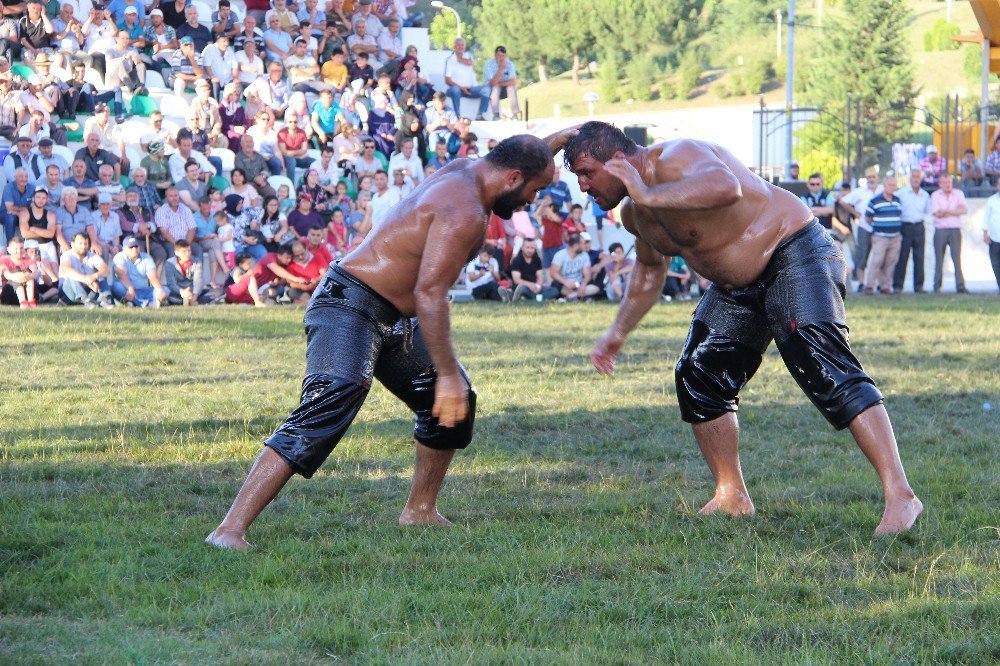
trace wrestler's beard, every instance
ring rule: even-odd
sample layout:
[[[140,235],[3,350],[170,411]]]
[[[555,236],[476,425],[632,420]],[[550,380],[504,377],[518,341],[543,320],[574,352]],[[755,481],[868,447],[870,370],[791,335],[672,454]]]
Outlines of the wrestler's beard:
[[[523,185],[522,187],[505,193],[499,196],[492,208],[493,212],[502,219],[510,219],[516,209],[526,204]]]

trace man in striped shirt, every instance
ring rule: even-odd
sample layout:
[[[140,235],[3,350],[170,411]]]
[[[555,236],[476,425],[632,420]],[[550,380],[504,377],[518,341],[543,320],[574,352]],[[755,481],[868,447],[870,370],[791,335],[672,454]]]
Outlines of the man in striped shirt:
[[[902,202],[895,195],[897,184],[894,176],[888,176],[883,183],[883,192],[873,197],[868,203],[865,214],[866,219],[872,227],[871,252],[868,268],[866,272],[864,293],[872,294],[876,285],[881,293],[892,294],[893,273],[899,257],[901,245],[902,211]]]

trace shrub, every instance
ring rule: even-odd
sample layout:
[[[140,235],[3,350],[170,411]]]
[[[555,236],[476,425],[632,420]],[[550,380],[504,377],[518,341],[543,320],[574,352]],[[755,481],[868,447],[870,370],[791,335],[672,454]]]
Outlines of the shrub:
[[[655,63],[651,54],[645,53],[636,55],[628,65],[627,72],[631,86],[631,96],[637,101],[649,101],[654,97],[652,88],[657,73]]]
[[[609,102],[616,102],[619,98],[620,75],[621,65],[617,51],[613,49],[608,49],[605,54],[599,66],[599,93],[602,101]]]

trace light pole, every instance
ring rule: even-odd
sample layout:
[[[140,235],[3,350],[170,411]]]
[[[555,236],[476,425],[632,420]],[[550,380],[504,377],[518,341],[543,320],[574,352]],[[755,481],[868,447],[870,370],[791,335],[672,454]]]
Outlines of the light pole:
[[[785,175],[789,173],[792,161],[793,125],[792,127],[793,113],[794,78],[794,27],[796,22],[795,7],[795,0],[789,0],[787,19],[788,28],[787,33],[787,46],[786,53],[787,57],[786,90],[786,111],[787,117],[786,136]]]
[[[433,8],[440,9],[444,9],[450,11],[456,17],[457,31],[457,37],[462,38],[461,23],[461,19],[459,13],[453,8],[445,4],[440,0],[434,0],[430,3]]]

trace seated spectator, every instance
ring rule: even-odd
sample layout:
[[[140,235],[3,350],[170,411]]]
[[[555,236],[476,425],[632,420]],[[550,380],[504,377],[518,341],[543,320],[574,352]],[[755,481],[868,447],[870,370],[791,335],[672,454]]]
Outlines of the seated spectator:
[[[208,185],[204,181],[201,176],[200,168],[197,161],[193,159],[189,159],[185,165],[185,178],[179,181],[174,186],[178,193],[182,204],[186,206],[193,212],[198,211],[199,207],[198,202],[203,198],[207,198],[208,190]]]
[[[167,303],[171,304],[188,306],[197,305],[199,296],[203,290],[202,269],[201,261],[192,260],[192,248],[185,240],[179,240],[175,245],[175,256],[167,261],[164,268],[164,286],[167,293]]]
[[[198,18],[198,13],[197,8],[190,4],[184,9],[185,23],[176,28],[176,34],[182,45],[185,38],[191,39],[196,53],[201,54],[213,39],[211,32],[207,27],[200,25]]]
[[[114,170],[114,177],[117,181],[120,176],[121,163],[119,159],[105,149],[100,148],[101,135],[93,131],[86,136],[86,146],[78,150],[75,156],[75,160],[81,160],[85,166],[85,175],[88,180],[95,181],[99,180],[99,170],[101,165],[106,164],[111,165]]]
[[[106,64],[107,70],[105,82],[108,87],[128,89],[133,95],[143,95],[148,92],[145,87],[146,75],[146,65],[141,59],[138,51],[130,44],[131,40],[130,33],[126,30],[119,30],[116,34],[116,44],[106,52]],[[134,7],[129,10],[133,15],[137,13]],[[118,114],[124,113],[120,109]]]
[[[265,67],[264,62],[260,55],[261,51],[256,41],[247,38],[236,50],[235,61],[233,70],[234,80],[240,83],[243,88],[264,77]]]
[[[15,150],[7,154],[3,161],[3,169],[8,183],[14,181],[16,169],[24,168],[27,174],[27,183],[30,187],[44,178],[44,167],[39,155],[32,151],[33,140],[29,136],[17,136]]]
[[[47,174],[49,166],[55,166],[57,170],[58,180],[60,184],[63,178],[68,177],[70,173],[70,168],[63,157],[53,152],[53,147],[54,143],[51,138],[45,138],[38,140],[38,155],[39,159]]]
[[[447,145],[446,141],[438,141],[435,145],[435,154],[428,164],[438,169],[445,167],[452,159],[448,156]]]
[[[308,168],[313,161],[308,154],[309,147],[307,134],[298,126],[298,118],[294,115],[286,115],[285,120],[286,126],[277,133],[277,144],[276,153],[281,155],[287,177],[294,183],[296,182],[296,167]]]
[[[24,252],[31,261],[35,262],[36,276],[36,302],[51,302],[57,299],[59,294],[58,287],[58,259],[54,260],[40,252],[38,241],[29,239],[24,241]]]
[[[173,52],[170,62],[171,67],[168,84],[178,96],[183,96],[187,88],[192,87],[197,80],[205,78],[205,72],[202,63],[201,50],[197,49],[193,40],[189,35],[178,39],[180,48]]]
[[[138,205],[149,211],[153,211],[162,205],[162,199],[160,195],[158,187],[147,181],[147,172],[145,168],[139,167],[133,173],[133,183],[130,184],[126,192],[126,202],[128,192],[133,191],[137,194],[138,200]]]
[[[185,12],[187,5],[189,4],[187,0],[162,0],[159,4],[163,14],[164,22],[176,29],[180,28],[184,23],[186,19]]]
[[[119,224],[122,229],[123,234],[132,235],[142,240],[150,228],[149,224],[152,218],[152,213],[150,209],[142,205],[139,189],[134,184],[129,186],[125,194],[125,205],[117,211],[119,219]],[[141,225],[145,225],[144,230],[139,229]]]
[[[178,150],[170,156],[168,161],[170,172],[170,179],[172,183],[178,183],[187,176],[187,163],[193,159],[199,167],[199,178],[207,182],[217,173],[216,167],[208,157],[193,148],[193,140],[190,133],[182,129],[177,138]]]
[[[298,195],[308,194],[312,201],[312,209],[323,219],[324,223],[329,219],[333,206],[330,200],[331,196],[327,188],[330,187],[321,185],[318,169],[310,168],[306,173],[297,191]]]
[[[201,54],[202,62],[211,85],[211,96],[218,99],[222,90],[234,81],[238,67],[235,54],[230,48],[231,36],[224,32],[214,32],[215,38],[214,42],[205,47]],[[220,26],[215,25],[213,31]]]
[[[682,256],[674,256],[670,258],[668,266],[666,281],[663,289],[664,299],[668,301],[675,299],[686,301],[691,300],[690,294],[692,274],[685,261]]]
[[[334,258],[340,258],[346,255],[350,247],[349,240],[350,233],[346,221],[346,216],[341,208],[335,208],[327,225],[325,243],[328,250]]]
[[[297,37],[294,43],[292,52],[284,60],[284,65],[288,72],[289,81],[293,91],[305,93],[309,92],[318,93],[329,88],[319,79],[320,69],[316,58],[307,52],[308,40],[304,37]]]
[[[242,169],[234,168],[230,175],[231,185],[222,193],[224,197],[230,194],[236,194],[242,197],[244,201],[244,207],[259,207],[261,199],[260,195],[254,187],[247,182],[246,175]]]
[[[291,53],[293,45],[293,35],[281,28],[281,16],[270,12],[266,20],[267,29],[262,34],[266,51],[266,56],[269,61],[281,63]]]
[[[20,38],[20,48],[12,48],[11,50],[14,55],[20,54],[21,59],[28,65],[32,65],[41,54],[54,55],[53,42],[55,31],[49,18],[44,11],[41,0],[28,0],[25,6],[26,13],[17,20],[17,31]]]
[[[237,254],[244,252],[259,260],[267,254],[266,237],[262,230],[262,222],[260,216],[254,214],[253,209],[243,209],[243,199],[237,195],[228,195],[225,199],[225,210],[233,229],[234,248]],[[270,197],[265,200],[265,212],[269,203]]]
[[[334,50],[327,60],[323,64],[321,70],[321,78],[323,83],[334,93],[338,95],[342,94],[350,82],[348,74],[348,69],[346,65],[346,56],[343,50]]]
[[[152,54],[147,64],[159,68],[161,72],[165,70],[172,70],[173,55],[179,50],[179,43],[175,28],[164,21],[164,11],[159,8],[150,10],[148,24],[145,29],[144,35],[147,46]]]
[[[97,240],[90,209],[86,208],[79,204],[77,189],[71,186],[64,186],[62,194],[62,205],[56,212],[56,237],[60,256],[71,250],[72,238],[77,234],[82,234],[87,237],[88,246],[97,246]]]
[[[558,251],[553,258],[550,267],[550,274],[552,285],[560,289],[562,297],[568,300],[575,300],[596,295],[601,290],[595,285],[591,284],[591,259],[587,252],[583,251],[580,234],[572,234],[567,239],[566,247]]]
[[[292,253],[291,244],[280,245],[274,252],[266,254],[253,269],[262,296],[266,299],[270,299],[279,302],[291,302],[291,298],[286,295],[289,285],[300,281],[298,277],[289,271],[289,266],[292,260]]]
[[[159,110],[155,110],[150,113],[148,120],[149,125],[147,130],[140,138],[139,142],[141,150],[148,151],[150,143],[157,142],[162,144],[165,154],[169,155],[176,150],[177,144],[176,139],[180,129],[175,123],[168,121],[164,121],[163,115]]]
[[[372,137],[378,150],[388,157],[395,152],[395,129],[396,119],[394,113],[388,108],[385,98],[377,97],[372,99],[372,105],[366,125],[368,135]]]
[[[50,138],[50,132],[49,125],[44,120],[44,116],[40,110],[35,109],[31,111],[27,122],[20,127],[18,131],[18,137],[23,137],[28,139],[32,145],[36,145],[41,139]]]
[[[194,239],[196,231],[196,227],[191,209],[181,203],[180,194],[176,187],[172,187],[166,191],[165,204],[154,213],[154,223],[159,236],[164,240],[168,258],[174,256],[174,246],[177,240],[185,240],[190,245]],[[200,251],[195,258],[200,260]]]
[[[365,21],[357,18],[354,18],[354,33],[347,38],[346,45],[352,57],[357,61],[363,53],[366,57],[368,62],[373,69],[380,69],[385,63],[379,60],[377,55],[378,51],[376,36],[369,34],[367,25]]]
[[[106,263],[110,263],[112,259],[120,250],[120,238],[122,234],[122,229],[120,225],[120,219],[116,212],[112,212],[112,203],[110,194],[102,193],[98,195],[98,210],[92,212],[91,218],[97,242],[93,247],[94,252],[99,252]]]
[[[273,163],[269,163],[260,153],[255,150],[255,141],[252,135],[246,134],[241,138],[241,151],[235,157],[235,167],[243,171],[246,175],[248,182],[253,185],[260,195],[264,197],[276,195],[273,189],[268,183],[265,170],[269,170],[272,174],[280,173],[280,167],[275,171]]]
[[[235,265],[225,289],[225,303],[241,303],[258,307],[264,307],[265,303],[259,294],[260,286],[257,282],[255,271],[255,260],[253,256],[245,252],[236,255],[234,259]]]
[[[273,126],[273,121],[269,113],[265,110],[261,110],[255,117],[254,125],[249,129],[245,135],[252,138],[256,149],[266,161],[268,168],[273,175],[280,175],[284,166],[277,146],[278,135]]]
[[[407,171],[404,169],[396,169],[392,170],[393,178],[390,188],[394,191],[399,198],[401,200],[410,194],[414,189],[414,185],[407,180]],[[421,171],[421,176],[423,175]]]
[[[963,188],[976,187],[983,185],[984,173],[983,163],[976,157],[974,150],[970,148],[965,151],[962,160],[959,165],[961,172],[961,184]]]
[[[124,239],[121,251],[114,256],[113,263],[116,280],[112,286],[112,292],[115,298],[122,302],[138,307],[158,307],[167,301],[167,294],[160,280],[154,260],[147,254],[140,251],[140,243],[135,237],[129,236]]]
[[[991,185],[995,185],[1000,175],[1000,135],[994,141],[992,151],[985,157],[985,174]]]
[[[330,199],[334,199],[337,197],[336,186],[343,172],[334,159],[334,148],[330,145],[324,145],[321,150],[320,158],[311,162],[309,169],[316,170],[319,185],[321,185],[327,193]],[[338,201],[331,201],[331,204],[336,204]]]
[[[467,50],[466,41],[459,36],[454,43],[454,49],[445,62],[445,83],[448,87],[446,93],[451,102],[453,112],[456,117],[461,116],[460,102],[462,98],[478,99],[479,103],[476,120],[482,120],[490,103],[491,88],[487,85],[476,85],[476,76],[473,66],[473,53]]]
[[[27,210],[33,197],[35,188],[29,186],[29,172],[22,167],[15,171],[14,179],[5,185],[2,198],[5,207],[3,222],[4,237],[8,240],[17,234],[20,216],[22,211]]]
[[[226,274],[229,270],[217,233],[217,224],[215,216],[212,212],[212,200],[207,196],[203,196],[198,201],[198,209],[194,215],[196,228],[195,237],[193,245],[198,245],[202,256],[208,252],[210,276],[209,286],[214,289],[221,284],[220,277]],[[200,296],[200,289],[196,293]]]
[[[331,251],[331,246],[328,242],[328,235],[329,225],[326,229],[318,225],[310,227],[308,235],[304,241],[306,250],[317,257],[317,259],[325,269],[334,259],[334,255]],[[343,219],[342,212],[338,211],[341,214],[340,225],[344,233],[345,242],[346,240],[346,229],[343,225]]]
[[[420,68],[416,57],[408,55],[399,62],[399,69],[393,83],[393,89],[398,99],[402,99],[404,95],[409,94],[413,96],[417,105],[422,109],[432,98],[435,93],[433,88],[428,80],[420,74]]]
[[[211,14],[211,20],[213,24],[212,31],[213,35],[217,37],[222,34],[229,36],[232,40],[240,31],[241,26],[239,18],[236,14],[232,12],[230,0],[220,0],[217,4],[218,9]]]
[[[60,260],[59,275],[60,281],[59,285],[60,295],[63,302],[70,305],[82,305],[89,310],[99,306],[108,309],[113,308],[108,280],[110,273],[107,265],[99,254],[90,250],[90,242],[86,233],[78,232],[72,236],[70,249],[62,254]]]
[[[923,185],[924,189],[931,193],[938,189],[938,182],[941,176],[946,174],[948,169],[947,165],[947,161],[939,156],[937,147],[931,144],[926,147],[926,157],[920,161],[919,167],[924,176]]]
[[[563,223],[563,233],[565,239],[570,235],[575,234],[582,234],[586,233],[586,226],[582,220],[582,206],[579,204],[573,204],[570,208],[570,212]]]
[[[223,137],[223,130],[219,104],[212,96],[212,90],[210,84],[204,80],[200,80],[195,83],[196,96],[190,103],[190,107],[186,119],[188,123],[188,129],[203,133],[203,139],[209,151],[211,147],[228,148],[228,139]],[[221,173],[221,162],[217,167],[216,171]]]
[[[170,164],[164,152],[164,145],[159,141],[153,141],[147,145],[149,154],[141,160],[139,169],[134,172],[135,184],[138,184],[138,175],[142,171],[142,181],[140,194],[143,198],[143,206],[152,210],[159,206],[162,200],[162,195],[173,183]]]
[[[239,101],[239,86],[231,81],[223,90],[223,101],[219,106],[218,110],[220,117],[222,132],[228,140],[228,148],[235,153],[239,153],[241,149],[240,142],[249,125],[244,108]]]
[[[385,102],[385,107],[394,110],[400,106],[393,89],[392,80],[388,73],[384,71],[379,72],[376,81],[376,86],[371,92],[370,97],[373,104],[379,100]]]
[[[457,115],[445,106],[446,98],[444,93],[436,92],[432,98],[431,103],[424,112],[426,120],[425,128],[429,136],[429,142],[435,146],[439,143],[445,143],[445,148],[449,138],[452,134],[458,121]]]
[[[381,32],[377,39],[377,59],[386,66],[390,66],[400,61],[404,56],[402,40],[400,36],[400,30],[401,26],[400,21],[394,18],[389,20],[385,25],[386,29]]]
[[[476,258],[468,264],[466,271],[467,281],[472,290],[472,297],[477,300],[491,300],[509,302],[511,296],[510,291],[500,285],[499,265],[496,259],[492,257],[490,250],[484,246],[480,251]]]
[[[19,213],[18,221],[19,235],[23,240],[35,240],[40,250],[53,259],[58,256],[55,246],[55,240],[57,228],[55,213],[49,207],[49,193],[44,185],[40,184],[34,188],[33,196],[29,205]],[[57,183],[61,194],[62,185]],[[16,236],[12,235],[8,240]]]
[[[114,180],[114,171],[110,164],[102,164],[99,169],[99,179],[96,185],[99,198],[101,194],[107,194],[111,199],[111,203],[114,210],[121,208],[125,201],[124,190],[120,183]]]
[[[310,120],[314,135],[322,146],[332,141],[337,133],[338,126],[347,124],[338,105],[333,100],[333,93],[329,90],[324,90],[319,94],[319,99],[313,105],[310,116]]]
[[[82,159],[76,158],[71,166],[71,175],[62,183],[66,186],[71,186],[75,188],[78,201],[84,202],[90,204],[97,196],[96,182],[87,176],[87,163]]]
[[[605,268],[607,276],[606,287],[606,294],[609,301],[620,302],[625,294],[630,275],[634,267],[634,260],[625,256],[622,244],[617,242],[610,245],[610,259]]]
[[[399,151],[389,159],[389,171],[394,172],[398,170],[402,171],[409,184],[413,186],[419,185],[423,179],[423,166],[419,157],[415,152],[414,147],[414,143],[412,139],[404,139]]]
[[[334,137],[332,144],[336,163],[345,170],[345,175],[355,172],[355,166],[357,161],[363,153],[363,142],[358,130],[347,122],[341,126],[341,132]],[[371,146],[374,150],[374,142]]]
[[[544,271],[541,260],[538,254],[536,242],[527,242],[522,244],[518,253],[514,255],[510,265],[510,272],[514,289],[512,299],[515,302],[523,298],[528,299],[533,298],[539,302],[545,299],[558,298],[560,291],[556,288],[544,286]]]
[[[103,149],[120,160],[125,156],[125,148],[124,139],[121,135],[118,125],[111,116],[109,106],[104,103],[98,103],[94,110],[94,115],[84,123],[83,134],[86,138],[93,134],[97,134],[99,138],[98,148]],[[120,172],[127,174],[130,169],[126,159]]]
[[[293,302],[301,304],[307,303],[324,275],[329,265],[330,261],[325,261],[323,256],[312,253],[307,247],[307,238],[293,242],[291,247],[292,255],[292,260],[287,267],[288,272],[297,279],[289,280],[288,296]],[[322,233],[322,227],[315,225],[317,229]]]
[[[518,81],[515,65],[507,56],[507,49],[503,46],[498,46],[495,51],[494,58],[486,63],[484,69],[484,84],[490,88],[490,102],[493,119],[500,118],[500,100],[505,97],[509,100],[511,117],[520,120],[520,114],[517,96]]]
[[[272,0],[272,9],[267,12],[265,16],[265,22],[268,26],[272,25],[272,17],[278,17],[278,28],[292,37],[299,35],[299,20],[295,13],[289,9],[288,5],[285,0]]]
[[[38,271],[35,260],[28,256],[24,251],[24,243],[20,238],[15,236],[7,241],[7,255],[0,257],[0,303],[7,305],[17,305],[22,309],[37,307],[36,292],[36,280],[38,276]]]
[[[605,268],[611,261],[611,257],[609,253],[604,252],[600,249],[593,247],[592,240],[592,236],[586,231],[579,232],[581,240],[581,247],[582,251],[588,254],[591,264],[590,279],[590,283],[598,287],[601,291],[599,297],[603,295],[603,291],[606,285],[607,276]]]
[[[233,47],[237,54],[244,52],[244,46],[247,41],[252,41],[256,44],[255,53],[259,55],[263,54],[266,48],[263,37],[255,31],[262,18],[257,18],[251,10],[243,23],[241,31],[234,38],[233,43]]]
[[[358,90],[360,95],[365,95],[375,88],[375,68],[369,62],[369,54],[365,52],[357,53],[353,62],[348,68],[348,77],[351,82],[360,81]]]
[[[289,228],[295,235],[297,239],[301,240],[307,236],[309,228],[314,225],[324,227],[325,223],[322,218],[317,212],[313,210],[313,201],[310,195],[304,193],[297,196],[297,206],[288,216],[288,224]]]

